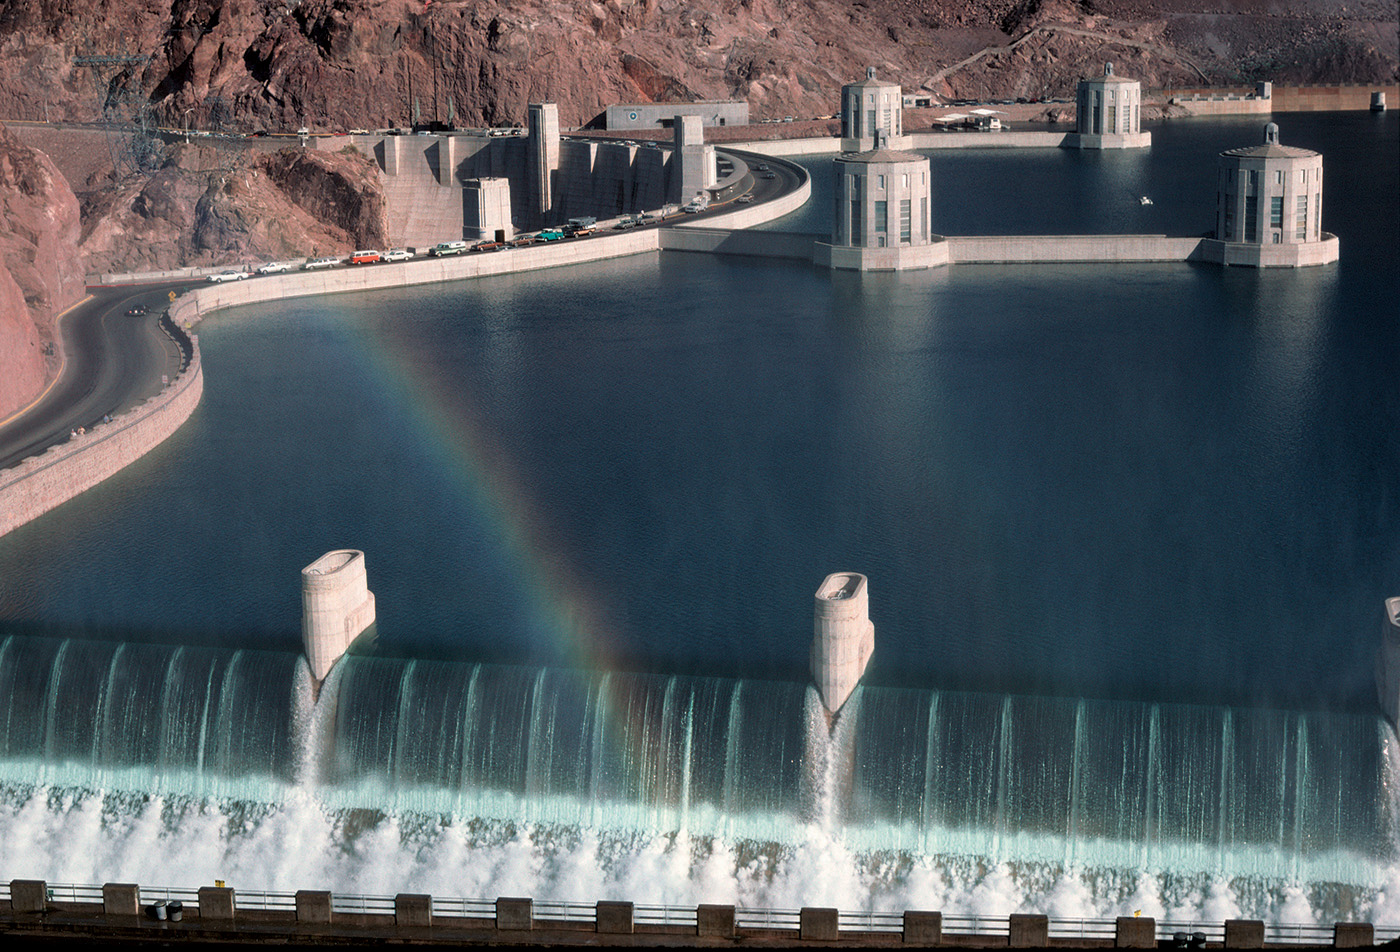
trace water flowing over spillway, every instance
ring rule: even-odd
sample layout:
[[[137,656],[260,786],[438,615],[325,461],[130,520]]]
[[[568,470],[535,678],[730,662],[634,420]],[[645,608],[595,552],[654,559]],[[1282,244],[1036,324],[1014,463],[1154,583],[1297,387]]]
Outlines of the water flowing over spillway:
[[[6,727],[0,761],[0,860],[9,875],[76,881],[240,881],[248,888],[327,886],[344,891],[423,890],[488,897],[513,891],[562,898],[795,905],[828,902],[850,908],[920,907],[993,913],[1033,907],[1065,915],[1101,915],[1144,907],[1179,916],[1243,913],[1296,919],[1394,907],[1393,737],[1378,717],[862,687],[830,729],[816,692],[800,684],[349,656],[332,674],[313,710],[304,663],[295,655],[10,636],[0,643],[0,715]]]

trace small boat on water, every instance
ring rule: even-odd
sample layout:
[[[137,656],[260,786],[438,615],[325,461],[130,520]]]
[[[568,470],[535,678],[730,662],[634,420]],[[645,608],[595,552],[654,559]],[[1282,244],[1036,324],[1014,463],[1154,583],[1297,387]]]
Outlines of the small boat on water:
[[[1147,196],[1142,196],[1140,199],[1140,205],[1152,205],[1153,203],[1152,199]]]

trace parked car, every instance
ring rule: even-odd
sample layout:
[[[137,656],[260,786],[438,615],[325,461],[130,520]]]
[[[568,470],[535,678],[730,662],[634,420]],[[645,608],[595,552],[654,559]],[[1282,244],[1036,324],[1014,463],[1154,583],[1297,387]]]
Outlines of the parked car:
[[[287,272],[291,270],[291,263],[277,261],[264,264],[256,268],[256,274],[265,275]]]
[[[766,172],[770,171],[769,166],[761,163],[755,166],[756,171],[761,172]]]
[[[511,247],[526,247],[536,243],[536,236],[527,234],[516,238],[515,240],[509,243]]]
[[[377,263],[382,260],[381,254],[376,250],[358,250],[351,255],[349,259],[349,264],[354,265]]]
[[[767,180],[772,180],[777,178],[776,174],[770,171],[760,173],[760,178]]]
[[[313,270],[334,267],[341,263],[340,259],[333,257],[319,257],[306,261],[302,268],[305,270]]]
[[[492,240],[484,240],[472,246],[471,250],[475,252],[479,252],[498,251],[506,247],[505,243]]]
[[[562,230],[565,237],[570,238],[581,237],[591,234],[593,230],[591,226],[581,226],[570,223],[563,226]]]
[[[468,244],[464,241],[451,241],[439,243],[429,250],[429,256],[438,257],[464,254],[468,249]]]
[[[540,242],[551,242],[564,239],[566,235],[563,231],[555,229],[547,229],[542,231],[536,236],[536,240]]]
[[[212,283],[221,283],[242,280],[249,278],[251,274],[245,269],[240,268],[236,269],[231,269],[207,276],[206,281]]]
[[[614,230],[623,230],[633,228],[637,226],[637,221],[633,218],[629,216],[619,219],[613,226]]]
[[[383,260],[387,262],[394,262],[410,260],[415,257],[414,252],[403,248],[396,248],[386,252],[383,256]]]
[[[754,196],[749,193],[745,193],[738,196],[735,200],[737,203],[744,204],[748,204],[754,202]]]
[[[567,225],[579,228],[592,228],[597,225],[597,221],[596,217],[590,216],[581,216],[568,219]]]

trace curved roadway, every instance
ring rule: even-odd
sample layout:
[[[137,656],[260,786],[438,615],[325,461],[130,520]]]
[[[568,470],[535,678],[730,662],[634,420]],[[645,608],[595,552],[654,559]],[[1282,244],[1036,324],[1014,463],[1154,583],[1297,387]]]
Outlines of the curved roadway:
[[[187,282],[89,288],[90,298],[70,310],[60,322],[66,357],[60,375],[38,402],[0,426],[0,470],[67,440],[73,428],[94,426],[106,414],[116,415],[162,390],[164,375],[173,379],[180,369],[180,348],[158,325],[170,292],[183,290],[197,283]],[[128,310],[139,303],[150,308],[146,315],[127,315]]]

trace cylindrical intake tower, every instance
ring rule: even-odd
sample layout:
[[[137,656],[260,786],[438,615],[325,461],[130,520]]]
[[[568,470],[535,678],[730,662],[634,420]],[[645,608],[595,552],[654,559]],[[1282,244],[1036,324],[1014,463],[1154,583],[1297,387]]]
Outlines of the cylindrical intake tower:
[[[364,553],[358,550],[335,550],[325,554],[301,571],[303,609],[302,632],[305,653],[313,677],[318,685],[356,637],[375,621],[375,596],[368,590]]]
[[[839,572],[828,575],[815,594],[814,631],[810,660],[812,677],[827,710],[834,714],[839,711],[859,682],[873,651],[873,625],[868,616],[867,577],[858,573]]]

